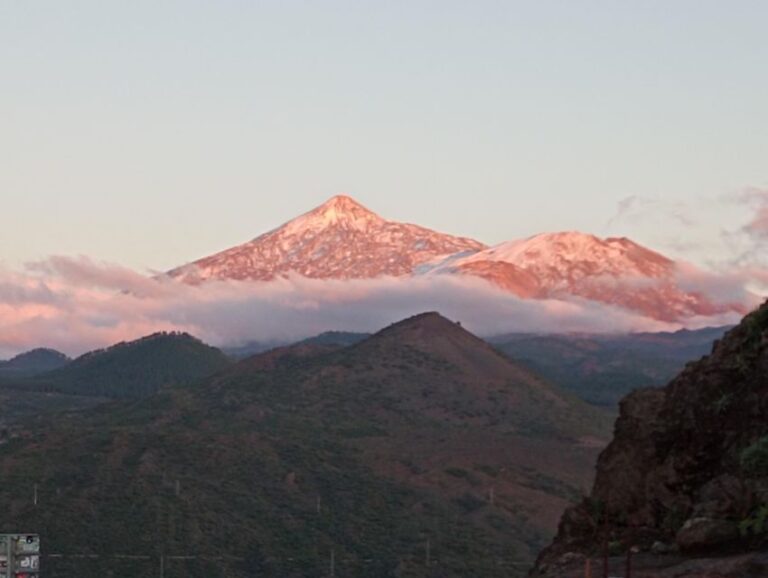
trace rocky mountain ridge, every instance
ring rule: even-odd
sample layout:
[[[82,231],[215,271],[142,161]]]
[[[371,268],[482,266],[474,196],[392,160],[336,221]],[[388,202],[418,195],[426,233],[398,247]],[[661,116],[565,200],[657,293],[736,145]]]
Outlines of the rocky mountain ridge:
[[[709,356],[687,366],[666,388],[641,390],[628,395],[621,403],[621,412],[615,427],[614,439],[598,459],[596,480],[590,497],[564,513],[557,538],[542,554],[532,576],[578,576],[587,557],[600,555],[607,546],[618,553],[632,548],[654,558],[657,565],[666,557],[671,565],[702,557],[721,557],[708,566],[694,565],[691,571],[680,570],[675,576],[697,577],[768,576],[768,559],[761,562],[751,552],[762,552],[768,545],[768,407],[768,304],[764,304],[718,341]],[[726,569],[736,555],[754,565],[754,574],[747,572],[744,565],[736,565],[730,570],[714,571],[719,565]],[[646,576],[667,576],[661,568]]]

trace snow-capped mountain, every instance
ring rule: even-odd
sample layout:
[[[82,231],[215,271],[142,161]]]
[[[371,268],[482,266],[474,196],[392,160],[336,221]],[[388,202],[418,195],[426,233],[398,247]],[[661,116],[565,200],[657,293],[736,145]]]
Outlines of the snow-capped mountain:
[[[658,320],[677,321],[699,315],[706,316],[734,311],[744,313],[742,305],[716,303],[702,292],[681,288],[681,264],[625,238],[602,238],[577,232],[543,234],[490,247],[471,239],[452,236],[414,225],[386,220],[347,196],[335,196],[319,207],[246,243],[170,271],[169,275],[188,283],[197,284],[210,280],[242,280],[267,281],[292,274],[321,279],[365,279],[387,276],[431,275],[446,274],[479,277],[521,298],[562,298],[577,297],[627,308]]]
[[[440,233],[415,225],[385,220],[349,197],[341,195],[334,197],[315,209],[289,222],[246,243],[172,270],[169,274],[192,284],[214,279],[269,280],[292,273],[312,278],[350,279],[409,275],[419,265],[439,257],[467,251],[474,252],[485,249],[486,245],[473,240]]]
[[[676,266],[673,261],[626,238],[613,238],[601,239],[593,235],[576,232],[560,232],[536,235],[527,239],[506,242],[478,253],[466,259],[465,263],[484,261],[499,261],[513,264],[533,274],[543,286],[553,289],[574,287],[581,279],[603,276],[617,277],[632,276],[657,279],[667,277]]]
[[[679,264],[626,238],[601,238],[575,231],[536,235],[527,239],[506,242],[463,258],[449,259],[442,263],[433,263],[432,272],[478,275],[501,287],[511,289],[521,297],[552,298],[575,296],[611,304],[638,311],[652,318],[668,321],[699,315],[713,315],[741,309],[737,304],[716,304],[701,292],[683,290],[679,285],[681,270]]]

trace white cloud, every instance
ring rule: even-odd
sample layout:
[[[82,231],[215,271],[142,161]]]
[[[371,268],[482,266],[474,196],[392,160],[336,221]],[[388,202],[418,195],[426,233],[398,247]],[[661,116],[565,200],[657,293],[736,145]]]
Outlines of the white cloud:
[[[477,278],[444,275],[345,281],[308,279],[299,277],[268,282],[215,282],[193,287],[164,278],[151,278],[117,265],[94,262],[86,258],[55,257],[32,265],[23,273],[0,269],[0,355],[5,356],[34,347],[49,346],[73,354],[162,330],[182,330],[218,345],[242,343],[251,340],[294,340],[329,330],[374,331],[413,314],[434,310],[462,323],[468,329],[483,336],[514,331],[557,332],[571,331],[606,332],[677,329],[677,325],[654,321],[621,309],[584,300],[522,300]],[[693,319],[686,325],[699,326],[734,322],[733,315],[715,318]]]

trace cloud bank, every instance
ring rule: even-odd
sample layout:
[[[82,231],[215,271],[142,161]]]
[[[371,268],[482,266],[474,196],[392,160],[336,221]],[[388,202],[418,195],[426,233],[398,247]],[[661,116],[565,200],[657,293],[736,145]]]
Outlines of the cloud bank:
[[[39,346],[53,347],[72,355],[163,330],[187,331],[214,345],[233,345],[251,341],[295,340],[329,330],[374,331],[411,315],[435,309],[481,336],[510,332],[612,332],[674,330],[680,326],[654,321],[621,309],[584,300],[522,300],[477,278],[443,275],[346,281],[320,280],[297,277],[267,282],[213,282],[198,286],[188,286],[163,277],[151,278],[121,266],[95,262],[86,258],[55,257],[29,265],[23,272],[0,269],[0,358]],[[689,320],[691,327],[734,322],[733,316]]]

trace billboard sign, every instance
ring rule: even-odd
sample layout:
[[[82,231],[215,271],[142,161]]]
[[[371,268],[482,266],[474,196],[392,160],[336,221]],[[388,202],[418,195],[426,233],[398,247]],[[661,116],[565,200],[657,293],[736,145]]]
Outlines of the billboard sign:
[[[0,578],[39,578],[40,566],[40,537],[36,534],[0,534]]]

